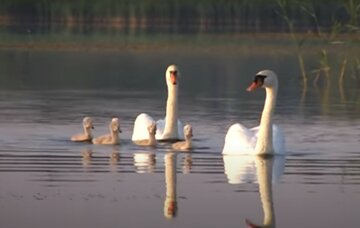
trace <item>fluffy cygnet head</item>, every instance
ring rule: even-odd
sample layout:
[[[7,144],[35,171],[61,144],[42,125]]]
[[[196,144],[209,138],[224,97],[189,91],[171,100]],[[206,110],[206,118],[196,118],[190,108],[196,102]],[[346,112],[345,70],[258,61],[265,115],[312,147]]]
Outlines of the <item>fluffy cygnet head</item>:
[[[186,124],[184,127],[184,134],[185,138],[189,138],[193,137],[193,135],[192,126],[190,124]]]
[[[150,135],[155,135],[156,134],[157,126],[156,128],[156,123],[153,123],[148,126],[148,130]]]
[[[110,127],[109,125],[111,131],[116,132],[120,132],[120,133],[122,132],[120,128],[119,118],[118,120],[118,118],[112,118],[110,125]]]
[[[93,122],[91,118],[90,117],[87,117],[83,118],[83,126],[87,129],[94,129]]]

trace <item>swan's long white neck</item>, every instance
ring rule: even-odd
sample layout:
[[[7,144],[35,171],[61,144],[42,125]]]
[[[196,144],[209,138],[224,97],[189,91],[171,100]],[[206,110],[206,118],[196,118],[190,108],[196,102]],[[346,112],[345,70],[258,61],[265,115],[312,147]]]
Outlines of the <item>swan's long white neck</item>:
[[[166,139],[177,139],[178,137],[178,124],[177,120],[178,118],[178,98],[177,100],[178,94],[178,90],[177,85],[173,85],[169,83],[168,86],[168,95],[166,108],[165,125],[163,134],[163,138]]]
[[[275,213],[273,204],[272,193],[272,171],[274,159],[270,158],[271,159],[266,159],[261,158],[256,161],[257,165],[257,172],[259,185],[259,189],[262,206],[264,214],[263,226],[261,227],[275,227]]]
[[[259,128],[259,132],[256,146],[255,150],[258,155],[262,155],[273,154],[274,152],[272,136],[272,119],[274,108],[276,104],[277,90],[277,83],[272,87],[266,87],[266,98]]]

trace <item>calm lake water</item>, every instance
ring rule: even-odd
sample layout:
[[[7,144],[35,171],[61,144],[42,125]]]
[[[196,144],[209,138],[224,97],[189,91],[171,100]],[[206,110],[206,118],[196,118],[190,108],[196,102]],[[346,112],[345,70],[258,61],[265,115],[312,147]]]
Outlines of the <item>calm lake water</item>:
[[[273,54],[268,50],[253,52],[204,49],[200,50],[184,49],[180,47],[170,49],[100,51],[70,50],[4,49],[0,52],[0,226],[10,228],[33,227],[42,228],[91,227],[246,227],[246,218],[257,224],[270,223],[279,228],[328,227],[360,227],[359,213],[360,203],[360,97],[356,83],[349,82],[339,89],[337,83],[320,83],[319,87],[310,86],[304,96],[296,56],[292,53]],[[266,68],[272,69],[278,73],[280,86],[274,122],[283,128],[286,136],[287,156],[264,159],[253,157],[222,156],[221,152],[228,127],[236,121],[250,127],[256,125],[263,106],[264,90],[249,93],[245,91],[256,72]],[[133,145],[130,139],[134,120],[138,114],[145,112],[157,119],[164,117],[166,96],[164,77],[166,66],[174,62],[181,70],[179,102],[180,119],[193,125],[195,148],[191,153],[172,152],[168,144],[161,144],[155,149],[146,149]],[[113,117],[119,117],[121,122],[121,146],[101,146],[69,142],[69,136],[82,131],[81,122],[84,115],[93,117],[95,126],[94,135],[107,133],[109,120]],[[316,59],[305,56],[306,63],[315,66]],[[351,78],[349,70],[345,78]]]

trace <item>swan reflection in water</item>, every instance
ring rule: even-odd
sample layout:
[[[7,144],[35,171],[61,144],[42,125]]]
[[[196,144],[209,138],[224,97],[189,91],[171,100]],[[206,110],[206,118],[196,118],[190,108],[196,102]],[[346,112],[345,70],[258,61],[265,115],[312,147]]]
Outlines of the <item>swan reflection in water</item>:
[[[257,225],[249,220],[247,218],[246,223],[249,228],[257,228],[261,227],[274,228],[276,227],[275,215],[272,191],[272,184],[278,181],[283,173],[285,162],[285,156],[273,156],[269,157],[257,156],[241,156],[223,155],[225,173],[228,179],[229,184],[236,184],[257,182],[259,185],[259,190],[264,216],[263,225]]]
[[[164,155],[165,170],[165,174],[166,194],[164,204],[164,214],[165,218],[171,219],[177,216],[178,211],[177,196],[177,159],[178,153],[171,151]],[[182,170],[183,174],[189,174],[192,166],[192,158],[191,154],[185,154],[182,160],[183,164],[182,165]]]
[[[183,160],[182,170],[183,174],[189,174],[191,172],[192,166],[192,155],[190,153],[186,153],[183,158],[182,160]]]
[[[119,150],[115,147],[113,147],[111,153],[109,155],[109,160],[110,168],[112,171],[116,171],[116,170],[118,166],[118,164],[120,160],[120,155]]]
[[[140,152],[134,153],[134,164],[137,173],[153,173],[155,169],[156,163],[156,159],[155,150],[151,150],[149,151],[145,150]]]
[[[177,182],[176,177],[177,170],[176,166],[177,160],[177,154],[172,152],[168,152],[170,153],[165,154],[164,158],[165,166],[165,174],[166,190],[166,194],[164,204],[164,216],[169,219],[174,218],[177,214],[177,195],[176,186]]]
[[[91,149],[89,148],[85,148],[82,152],[82,163],[85,168],[91,165],[91,162],[93,157],[93,153]]]

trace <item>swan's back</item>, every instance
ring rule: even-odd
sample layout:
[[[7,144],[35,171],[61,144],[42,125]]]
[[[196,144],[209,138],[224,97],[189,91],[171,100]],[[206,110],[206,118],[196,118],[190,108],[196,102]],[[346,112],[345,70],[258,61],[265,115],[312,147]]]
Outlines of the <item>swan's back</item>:
[[[273,144],[275,152],[273,152],[277,155],[284,155],[286,152],[285,142],[285,138],[283,130],[278,126],[274,124],[273,125]]]
[[[228,132],[225,138],[225,143],[222,154],[235,155],[239,155],[243,154],[248,155],[255,155],[255,149],[259,131],[259,126],[249,129],[238,123],[233,125],[229,128]],[[285,139],[283,131],[279,126],[273,124],[273,140],[274,154],[279,155],[284,155],[286,151],[285,144]]]
[[[157,140],[167,140],[163,138],[165,126],[166,123],[164,119],[159,119],[161,120],[156,121],[157,127],[156,135],[155,135]],[[178,140],[182,140],[186,139],[184,137],[183,125],[181,121],[179,119],[178,121]]]
[[[274,124],[272,125],[273,135],[273,140],[274,154],[277,155],[283,155],[286,153],[285,142],[285,138],[284,133],[281,127],[278,126]],[[255,134],[256,139],[257,139],[259,128],[259,126],[251,129]]]
[[[132,137],[132,141],[137,141],[142,140],[149,139],[149,134],[147,126],[149,126],[153,123],[155,122],[152,117],[145,113],[142,113],[137,116],[137,117],[134,124],[134,128]]]
[[[222,154],[229,154],[227,155],[236,154],[250,154],[254,153],[254,151],[256,143],[255,133],[250,129],[249,129],[238,123],[236,123],[231,126],[228,131],[225,138],[225,142]]]
[[[134,128],[132,137],[132,141],[136,141],[149,139],[149,134],[148,129],[147,127],[154,123],[155,123],[154,119],[146,113],[142,113],[137,116],[137,117],[134,124]],[[157,140],[164,140],[163,136],[165,125],[165,120],[163,119],[159,119],[161,120],[156,121],[156,135],[155,136]],[[178,119],[178,139],[183,141],[184,137],[183,126],[182,122]]]

